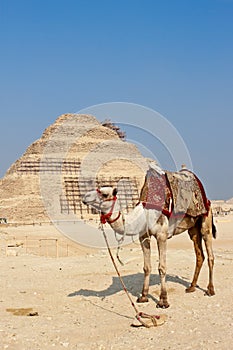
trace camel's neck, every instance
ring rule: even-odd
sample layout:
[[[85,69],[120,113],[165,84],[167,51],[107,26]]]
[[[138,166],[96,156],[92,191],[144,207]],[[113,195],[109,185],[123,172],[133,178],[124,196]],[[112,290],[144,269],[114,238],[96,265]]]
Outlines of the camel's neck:
[[[146,227],[146,217],[145,212],[141,204],[135,207],[132,211],[132,212],[127,215],[124,215],[121,211],[121,209],[117,201],[115,206],[113,216],[112,214],[111,220],[114,220],[118,215],[120,210],[121,214],[120,217],[115,221],[111,223],[110,224],[113,230],[120,234],[133,235],[138,235],[145,233]]]

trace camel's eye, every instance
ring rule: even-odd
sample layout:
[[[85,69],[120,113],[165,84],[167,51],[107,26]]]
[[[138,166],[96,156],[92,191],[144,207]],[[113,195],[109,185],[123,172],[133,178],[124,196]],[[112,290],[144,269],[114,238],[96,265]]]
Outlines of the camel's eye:
[[[108,194],[102,194],[103,197],[106,198],[108,197]]]

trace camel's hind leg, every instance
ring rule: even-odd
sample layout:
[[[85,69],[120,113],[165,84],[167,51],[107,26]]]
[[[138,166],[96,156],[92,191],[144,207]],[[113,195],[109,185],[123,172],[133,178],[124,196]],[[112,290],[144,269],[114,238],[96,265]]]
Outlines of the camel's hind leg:
[[[213,225],[212,220],[212,212],[210,209],[208,216],[204,217],[203,217],[202,221],[201,230],[205,244],[208,258],[209,276],[209,282],[207,288],[206,295],[211,296],[215,294],[213,282],[213,274],[214,260],[214,256],[212,246],[212,229]]]
[[[144,274],[144,281],[143,285],[142,294],[137,300],[138,303],[148,302],[149,283],[151,271],[151,254],[150,241],[150,237],[147,235],[143,235],[145,236],[140,237],[140,243],[142,248],[144,260],[144,268],[143,266]]]
[[[186,289],[186,292],[194,292],[196,288],[197,282],[201,268],[203,264],[204,260],[204,255],[202,247],[202,235],[199,228],[198,228],[197,224],[196,226],[188,230],[189,235],[193,242],[196,256],[196,264],[193,279],[190,287]]]

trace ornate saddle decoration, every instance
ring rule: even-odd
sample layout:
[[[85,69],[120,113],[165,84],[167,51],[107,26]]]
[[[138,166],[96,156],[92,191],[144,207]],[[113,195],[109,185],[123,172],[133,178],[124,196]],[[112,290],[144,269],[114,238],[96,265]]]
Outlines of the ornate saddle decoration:
[[[140,196],[140,201],[146,209],[155,209],[160,211],[168,217],[175,217],[187,215],[194,217],[201,215],[207,214],[210,206],[210,202],[207,198],[203,186],[197,176],[187,169],[183,169],[178,172],[160,171],[159,173],[155,168],[150,168],[147,172]]]

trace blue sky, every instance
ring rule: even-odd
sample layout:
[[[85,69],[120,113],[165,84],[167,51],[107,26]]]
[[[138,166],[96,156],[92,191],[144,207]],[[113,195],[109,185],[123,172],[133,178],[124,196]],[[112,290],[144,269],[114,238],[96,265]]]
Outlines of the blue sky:
[[[11,164],[19,157],[34,140],[40,137],[44,129],[63,113],[74,112],[95,104],[116,101],[135,103],[149,107],[159,112],[171,122],[182,136],[189,150],[192,159],[194,170],[204,182],[208,195],[212,199],[233,197],[233,159],[231,155],[233,145],[233,0],[86,0],[0,0],[1,73],[0,100],[1,136],[0,140],[1,154],[0,176],[2,177]]]

